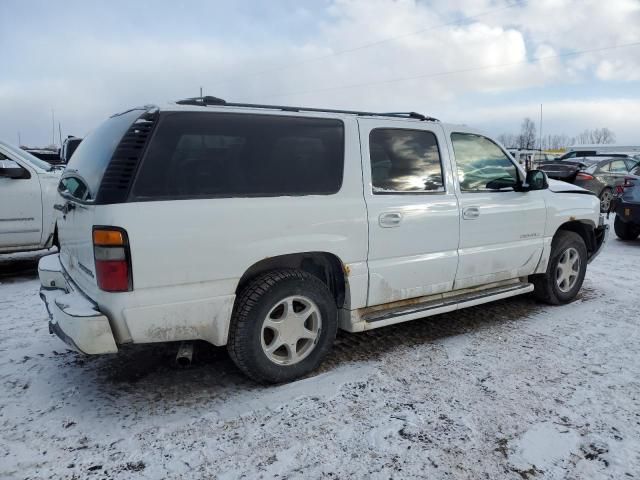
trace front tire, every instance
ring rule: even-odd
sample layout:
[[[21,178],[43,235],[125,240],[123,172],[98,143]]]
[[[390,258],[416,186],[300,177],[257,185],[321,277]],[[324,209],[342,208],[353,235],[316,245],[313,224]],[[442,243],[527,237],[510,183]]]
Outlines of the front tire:
[[[533,276],[534,294],[538,300],[554,305],[564,304],[573,301],[582,286],[585,277],[588,258],[585,242],[577,233],[569,231],[559,231],[553,239],[547,273]]]
[[[621,240],[626,241],[631,241],[636,239],[640,234],[640,227],[632,223],[622,221],[617,214],[614,221],[614,229],[616,234]]]
[[[315,276],[299,270],[283,269],[262,274],[248,284],[236,299],[229,332],[228,350],[233,361],[247,376],[261,383],[274,383],[287,382],[305,375],[318,367],[332,346],[337,330],[337,309],[335,301],[325,284]]]

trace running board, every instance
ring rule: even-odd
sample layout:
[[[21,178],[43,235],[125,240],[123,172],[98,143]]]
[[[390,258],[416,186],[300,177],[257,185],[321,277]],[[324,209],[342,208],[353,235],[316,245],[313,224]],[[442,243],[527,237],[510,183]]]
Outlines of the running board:
[[[367,330],[393,324],[452,311],[519,295],[531,292],[534,288],[532,283],[518,283],[500,286],[432,300],[426,302],[414,304],[383,310],[379,310],[365,314],[361,318],[363,325],[358,330]]]

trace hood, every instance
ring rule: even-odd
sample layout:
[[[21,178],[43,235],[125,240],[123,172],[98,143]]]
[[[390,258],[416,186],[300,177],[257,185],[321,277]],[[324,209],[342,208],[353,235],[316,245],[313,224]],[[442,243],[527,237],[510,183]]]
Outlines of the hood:
[[[555,193],[576,193],[593,194],[593,193],[583,188],[570,183],[565,182],[549,178],[548,181],[549,186],[549,190]]]

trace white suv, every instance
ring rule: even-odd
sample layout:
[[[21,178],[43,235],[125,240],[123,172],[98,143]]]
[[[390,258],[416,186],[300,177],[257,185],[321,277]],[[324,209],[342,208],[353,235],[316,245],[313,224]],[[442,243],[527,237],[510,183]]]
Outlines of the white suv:
[[[168,106],[137,108],[112,116],[81,143],[64,173],[59,191],[64,200],[64,217],[59,220],[60,253],[40,260],[41,294],[50,313],[50,328],[68,344],[87,354],[116,353],[120,344],[200,340],[227,347],[238,368],[260,382],[283,382],[303,375],[316,368],[331,348],[337,329],[358,332],[534,291],[536,297],[555,305],[573,300],[581,287],[588,263],[600,251],[608,232],[600,214],[598,198],[584,189],[560,182],[548,181],[542,171],[523,172],[496,142],[469,128],[449,125],[418,114],[386,114],[228,103],[210,96],[177,102]]]

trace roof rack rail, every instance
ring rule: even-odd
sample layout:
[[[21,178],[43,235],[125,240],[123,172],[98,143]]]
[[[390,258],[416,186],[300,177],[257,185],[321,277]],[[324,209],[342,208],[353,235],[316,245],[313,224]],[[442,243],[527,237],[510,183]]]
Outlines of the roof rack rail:
[[[335,109],[329,109],[305,107],[274,105],[228,102],[217,97],[209,96],[194,97],[176,101],[177,104],[184,105],[206,106],[211,105],[220,105],[244,108],[269,109],[296,112],[311,112],[332,113],[349,114],[359,116],[375,116],[401,118],[410,118],[425,121],[438,122],[438,119],[415,112],[400,112],[382,113]]]
[[[176,101],[177,104],[186,105],[206,106],[207,105],[222,105],[226,104],[226,101],[217,97],[211,96],[205,96],[201,97],[193,97]]]
[[[381,115],[397,117],[405,117],[412,118],[424,121],[438,121],[438,119],[428,116],[426,116],[416,112],[390,112],[388,113],[378,114]]]

